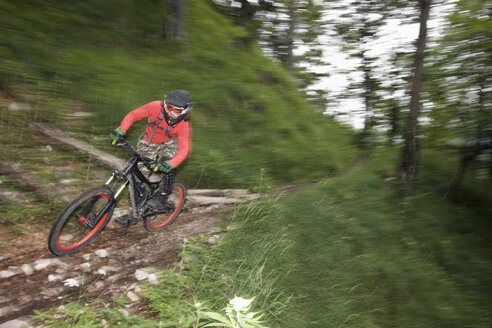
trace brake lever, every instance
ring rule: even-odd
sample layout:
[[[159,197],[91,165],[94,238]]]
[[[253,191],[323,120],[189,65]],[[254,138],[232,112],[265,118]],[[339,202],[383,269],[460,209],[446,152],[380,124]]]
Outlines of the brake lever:
[[[121,139],[123,140],[113,141],[113,145],[114,145],[120,148],[124,149],[128,147],[128,143],[125,139]]]

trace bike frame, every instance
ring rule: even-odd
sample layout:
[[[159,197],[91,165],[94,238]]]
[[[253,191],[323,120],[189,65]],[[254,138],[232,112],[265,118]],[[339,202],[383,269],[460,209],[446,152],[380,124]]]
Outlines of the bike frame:
[[[159,214],[160,211],[149,213],[142,213],[142,208],[145,203],[144,198],[148,199],[153,192],[158,188],[159,182],[152,182],[148,180],[138,167],[138,163],[142,163],[150,170],[155,165],[155,161],[137,152],[126,142],[120,145],[120,146],[133,153],[133,157],[128,165],[121,171],[114,170],[110,178],[106,181],[105,186],[112,189],[111,186],[115,179],[124,182],[117,190],[113,197],[108,204],[109,207],[114,204],[125,188],[129,186],[130,202],[130,206],[132,209],[134,218],[141,219],[150,215]],[[140,186],[147,186],[150,192],[140,190]],[[137,177],[139,181],[136,180]]]

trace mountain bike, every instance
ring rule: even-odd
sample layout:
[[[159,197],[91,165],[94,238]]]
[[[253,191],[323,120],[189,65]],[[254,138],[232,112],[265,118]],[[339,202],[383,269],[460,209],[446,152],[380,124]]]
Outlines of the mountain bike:
[[[114,170],[111,176],[103,186],[88,190],[74,200],[60,213],[51,228],[48,240],[48,247],[51,252],[58,256],[70,254],[78,251],[89,244],[106,226],[112,217],[118,198],[127,187],[129,191],[130,214],[138,221],[143,221],[147,231],[154,232],[164,229],[173,223],[182,210],[184,205],[187,191],[184,185],[179,181],[175,181],[172,186],[172,192],[167,199],[165,207],[157,210],[146,204],[159,188],[159,182],[152,182],[148,180],[139,168],[141,164],[151,171],[156,167],[156,161],[137,152],[123,137],[115,145],[133,155],[129,163],[122,171]]]

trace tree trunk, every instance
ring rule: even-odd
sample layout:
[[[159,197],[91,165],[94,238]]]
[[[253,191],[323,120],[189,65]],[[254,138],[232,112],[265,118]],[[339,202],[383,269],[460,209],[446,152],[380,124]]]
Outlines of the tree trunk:
[[[463,150],[463,154],[461,156],[457,171],[455,176],[446,193],[446,199],[451,200],[461,184],[465,175],[467,169],[469,165],[473,162],[480,152],[478,149],[469,154],[468,154],[466,150]]]
[[[420,112],[420,95],[422,87],[423,66],[427,32],[427,22],[430,10],[431,0],[420,0],[421,11],[420,16],[420,27],[414,64],[414,71],[409,112],[404,133],[405,142],[400,165],[400,175],[404,181],[406,186],[407,195],[413,194],[414,190],[414,182],[416,177],[419,160],[418,129],[418,120]]]
[[[371,86],[371,70],[369,66],[370,62],[367,58],[365,50],[361,54],[363,65],[363,82],[364,114],[364,124],[362,133],[361,138],[361,144],[362,148],[366,148],[369,144],[369,139],[371,126],[372,114],[371,112],[373,103],[372,97],[373,93]]]
[[[181,41],[185,38],[186,28],[186,14],[185,16],[186,8],[186,0],[168,0],[169,14],[166,19],[165,26],[166,39],[173,41]]]
[[[290,75],[295,76],[295,68],[294,47],[295,31],[297,23],[296,0],[293,0],[289,5],[289,27],[287,33],[287,39],[286,46],[287,46],[286,63],[285,63],[287,70],[292,74]]]

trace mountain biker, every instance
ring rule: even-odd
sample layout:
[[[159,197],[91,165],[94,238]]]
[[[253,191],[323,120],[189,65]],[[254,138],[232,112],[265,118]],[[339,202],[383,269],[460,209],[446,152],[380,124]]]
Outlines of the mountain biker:
[[[128,113],[123,119],[119,127],[111,132],[110,137],[116,142],[125,135],[134,122],[146,118],[148,122],[144,132],[139,138],[137,144],[137,151],[142,154],[158,161],[155,171],[162,173],[160,185],[153,198],[149,200],[147,204],[156,210],[164,209],[167,198],[171,191],[175,176],[176,169],[189,155],[191,148],[191,124],[189,120],[192,103],[189,93],[184,90],[178,89],[170,92],[163,101],[152,101]],[[116,222],[126,227],[132,224],[136,224],[136,220],[130,211],[129,214],[117,218]],[[142,164],[140,168],[144,174],[148,174],[150,182],[158,182],[160,178],[148,170]]]

